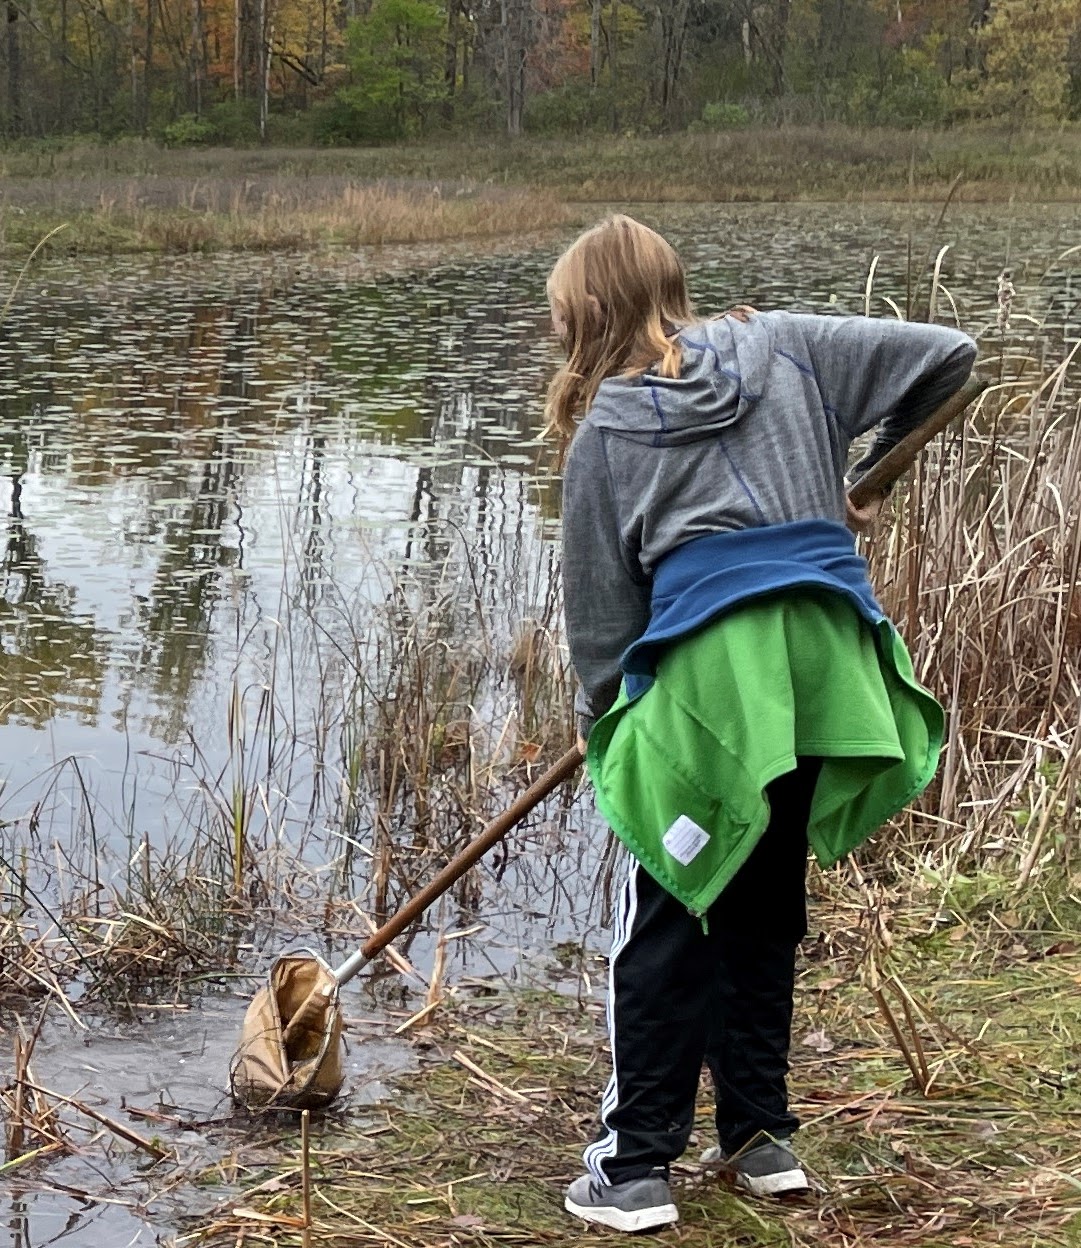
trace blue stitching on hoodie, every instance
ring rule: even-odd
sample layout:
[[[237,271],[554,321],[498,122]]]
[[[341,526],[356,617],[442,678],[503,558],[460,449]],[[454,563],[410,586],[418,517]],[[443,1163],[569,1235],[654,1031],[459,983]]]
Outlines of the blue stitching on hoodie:
[[[720,369],[720,358],[715,346],[707,340],[703,342],[700,342],[683,334],[682,339],[686,344],[704,352],[707,351],[713,354],[716,367]]]
[[[762,510],[726,446],[723,436],[716,439],[716,443],[727,461],[739,484],[755,512],[758,522],[763,525],[767,523],[766,518]]]
[[[778,348],[775,353],[792,363],[801,373],[814,379],[817,385],[817,376],[812,368],[784,350]],[[825,413],[836,418],[840,417],[837,409],[824,401],[819,390],[819,396]]]
[[[776,354],[786,359],[797,367],[800,372],[811,377],[815,376],[813,369],[793,355],[788,352],[778,348],[776,348]]]
[[[683,340],[689,345],[704,352],[708,351],[712,353],[715,363],[715,370],[737,383],[742,385],[741,375],[735,371],[722,365],[719,354],[715,346],[707,341],[701,343],[694,339],[684,336]]]
[[[668,423],[664,413],[661,407],[656,387],[650,382],[649,389],[656,414],[661,425],[661,430],[654,435],[652,445],[657,446],[662,445],[662,438],[664,434],[668,432]]]

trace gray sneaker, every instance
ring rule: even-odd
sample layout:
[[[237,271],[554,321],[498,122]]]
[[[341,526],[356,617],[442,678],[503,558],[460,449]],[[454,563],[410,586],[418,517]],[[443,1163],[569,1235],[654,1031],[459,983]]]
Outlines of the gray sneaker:
[[[774,1196],[808,1190],[809,1183],[803,1168],[790,1147],[787,1139],[766,1141],[754,1147],[746,1148],[729,1157],[717,1145],[707,1150],[701,1156],[701,1162],[717,1164],[732,1174],[738,1187],[756,1196]]]
[[[662,1177],[649,1177],[612,1185],[601,1184],[588,1174],[574,1181],[566,1191],[565,1209],[585,1221],[602,1225],[624,1232],[645,1231],[678,1222],[678,1212],[672,1200],[668,1182]]]

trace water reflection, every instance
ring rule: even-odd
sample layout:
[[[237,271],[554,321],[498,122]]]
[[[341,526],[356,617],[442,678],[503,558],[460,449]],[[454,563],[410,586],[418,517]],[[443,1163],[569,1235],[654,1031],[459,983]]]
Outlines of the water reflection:
[[[0,467],[11,483],[0,629],[0,724],[12,780],[41,765],[41,744],[26,737],[49,723],[57,751],[88,746],[67,724],[94,725],[103,799],[114,786],[118,753],[176,746],[192,727],[224,722],[224,701],[233,678],[272,684],[279,674],[285,613],[303,608],[288,628],[289,714],[308,709],[334,651],[375,620],[395,568],[464,586],[463,630],[485,629],[507,646],[520,619],[551,610],[558,492],[536,444],[540,398],[551,364],[542,282],[559,243],[521,256],[470,259],[366,281],[349,278],[349,262],[233,257],[179,261],[117,260],[45,267],[12,312],[0,349]],[[992,325],[996,274],[1008,259],[1018,288],[1018,310],[1048,324],[1046,342],[1074,336],[1077,299],[1069,260],[1046,277],[1049,263],[1076,240],[1071,210],[1031,209],[1025,220],[995,211],[956,210],[936,237],[932,213],[818,206],[664,209],[660,222],[685,251],[699,305],[713,310],[744,299],[760,305],[859,312],[870,259],[880,256],[874,301],[920,302],[906,271],[950,242],[943,278],[968,328]],[[493,714],[503,696],[497,680],[481,693]],[[224,742],[206,741],[209,754],[224,759]]]
[[[49,578],[38,538],[24,511],[24,480],[30,469],[31,452],[25,431],[12,431],[5,448],[10,484],[6,537],[0,569],[0,672],[0,722],[42,726],[55,714],[69,714],[89,723],[96,722],[104,680],[104,658],[101,652],[101,640],[92,618],[77,611],[75,586]]]

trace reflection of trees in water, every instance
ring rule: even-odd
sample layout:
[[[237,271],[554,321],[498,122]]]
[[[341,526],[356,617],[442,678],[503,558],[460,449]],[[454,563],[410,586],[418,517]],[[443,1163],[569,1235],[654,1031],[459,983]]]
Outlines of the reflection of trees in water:
[[[10,511],[0,570],[0,723],[27,722],[42,726],[59,706],[90,722],[97,718],[102,696],[105,665],[102,642],[92,620],[75,612],[76,591],[70,586],[48,579],[46,562],[41,556],[37,541],[23,514],[22,479],[28,467],[29,451],[23,434],[9,434],[0,439],[8,463],[11,483]]]
[[[387,624],[400,630],[421,628],[432,654],[440,653],[440,661],[425,661],[429,700],[451,727],[462,724],[490,733],[494,724],[516,724],[504,743],[513,748],[516,739],[545,737],[549,725],[560,718],[562,661],[555,638],[559,622],[558,556],[554,544],[543,540],[531,480],[476,453],[482,426],[470,394],[460,394],[443,404],[430,429],[430,450],[416,470],[404,556],[403,600],[410,609]]]
[[[78,389],[50,375],[26,378],[33,391],[0,405],[0,449],[18,482],[28,463],[27,441],[32,441],[36,469],[94,491],[123,476],[140,474],[145,507],[124,515],[124,544],[159,551],[149,589],[137,600],[124,625],[135,634],[134,675],[122,698],[129,705],[137,688],[150,690],[158,710],[150,729],[174,741],[186,724],[194,688],[206,674],[223,570],[242,562],[242,550],[222,543],[222,529],[243,488],[242,446],[255,434],[268,434],[271,420],[286,430],[308,419],[300,403],[284,402],[271,418],[255,401],[265,395],[265,384],[295,383],[295,367],[284,359],[275,364],[275,346],[285,331],[267,332],[261,323],[262,303],[239,305],[215,300],[185,308],[184,326],[178,329],[165,318],[130,319],[143,335],[136,364],[102,355]],[[311,438],[302,558],[305,579],[318,581],[323,526],[320,508],[326,437]],[[4,630],[4,638],[32,663],[38,634],[20,617],[18,631]],[[27,571],[33,568],[25,528],[17,535]],[[31,574],[23,602],[46,591]]]
[[[536,610],[535,585],[538,556],[543,553],[538,525],[539,489],[537,479],[503,467],[493,455],[484,453],[484,425],[471,394],[461,393],[444,402],[430,429],[431,450],[444,452],[438,460],[427,459],[417,468],[405,557],[408,562],[423,556],[435,567],[450,559],[469,568],[470,600],[479,595],[481,604],[497,620],[511,620],[521,609]]]
[[[312,433],[306,436],[298,490],[295,524],[300,533],[300,591],[307,610],[315,610],[332,575],[327,558],[328,547],[327,523],[324,517],[324,505],[329,501],[326,497],[325,475],[328,455],[327,438],[324,433]]]
[[[529,409],[519,401],[481,408],[470,396],[478,384],[489,398],[513,369],[530,332],[520,324],[507,334],[499,298],[482,304],[451,275],[433,283],[411,279],[390,290],[363,286],[318,293],[310,309],[288,296],[180,298],[172,318],[162,303],[87,312],[87,328],[76,319],[65,323],[65,349],[88,364],[85,374],[67,371],[62,351],[39,378],[29,366],[24,381],[33,392],[18,411],[0,407],[0,425],[34,441],[38,467],[95,492],[121,477],[138,478],[139,511],[124,507],[125,546],[151,550],[156,562],[149,587],[125,623],[135,635],[133,688],[150,690],[160,719],[151,729],[175,740],[188,720],[194,688],[208,678],[208,649],[217,630],[223,571],[242,561],[242,552],[222,543],[221,529],[245,491],[243,448],[281,446],[280,434],[302,435],[301,465],[283,498],[294,570],[293,603],[311,611],[323,600],[336,568],[335,536],[351,529],[335,527],[330,466],[351,454],[356,442],[338,443],[326,419],[305,408],[304,389],[327,399],[323,376],[338,351],[351,379],[333,378],[333,393],[359,396],[365,425],[389,435],[395,457],[408,461],[411,445],[427,443],[430,452],[417,468],[405,554],[419,580],[431,580],[421,565],[467,564],[476,583],[454,608],[464,636],[484,631],[477,614],[491,615],[497,633],[508,636],[535,534],[523,518],[537,499],[522,477],[494,466]],[[123,350],[114,355],[99,344],[104,323],[123,333]],[[287,396],[274,411],[265,406],[269,386]],[[43,575],[27,592],[47,593]],[[402,349],[405,322],[410,327],[409,350]],[[307,654],[320,643],[314,626]],[[453,291],[448,308],[438,300]]]
[[[208,646],[213,630],[214,608],[220,596],[219,572],[238,563],[239,550],[222,544],[221,531],[236,488],[238,472],[234,432],[224,423],[215,433],[212,451],[202,463],[195,490],[162,525],[162,551],[146,601],[137,604],[135,622],[141,643],[138,659],[139,683],[150,687],[163,710],[154,731],[169,741],[176,740],[188,720],[192,689],[206,669]]]
[[[424,308],[425,288],[388,299],[342,291],[306,320],[302,301],[263,305],[224,301],[182,311],[182,326],[130,316],[127,360],[96,362],[85,377],[65,373],[63,360],[32,385],[36,406],[0,422],[27,432],[34,445],[34,467],[79,487],[79,511],[100,533],[105,501],[120,504],[120,565],[106,587],[124,598],[128,567],[142,592],[112,643],[126,658],[123,717],[159,739],[176,744],[191,727],[202,753],[192,773],[205,780],[225,764],[227,686],[236,663],[241,690],[273,700],[267,719],[252,716],[238,776],[267,795],[268,808],[251,811],[253,846],[271,828],[299,829],[336,854],[341,846],[321,830],[346,828],[374,849],[373,828],[387,828],[409,870],[471,830],[485,794],[468,795],[473,758],[514,754],[527,742],[560,747],[562,725],[544,735],[565,701],[551,674],[553,647],[535,662],[529,646],[555,616],[555,550],[543,540],[537,508],[544,496],[521,458],[537,421],[535,335],[528,324],[504,325],[509,312],[456,291],[450,311]],[[235,543],[245,504],[266,522],[256,564]],[[261,604],[259,589],[272,579],[279,520],[286,548],[281,599]],[[392,791],[395,761],[408,753],[419,772]],[[370,545],[364,522],[382,514],[392,525]],[[377,304],[377,325],[359,329],[347,318]],[[247,558],[254,587],[245,579],[235,602],[228,592]],[[385,608],[372,604],[373,585],[395,584]],[[355,465],[393,457],[368,477]],[[386,777],[378,775],[376,756],[387,758]],[[364,774],[349,775],[351,751]],[[333,361],[335,340],[350,348]]]

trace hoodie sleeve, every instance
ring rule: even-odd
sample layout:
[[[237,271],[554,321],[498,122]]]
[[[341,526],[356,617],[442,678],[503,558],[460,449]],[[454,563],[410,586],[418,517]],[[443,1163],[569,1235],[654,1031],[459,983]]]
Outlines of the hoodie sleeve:
[[[619,661],[624,650],[645,631],[650,617],[651,583],[621,538],[617,501],[605,449],[603,432],[585,423],[574,438],[565,468],[563,491],[563,575],[565,612],[571,659],[579,684],[575,705],[578,731],[587,738],[595,720],[609,710],[619,693],[622,677]]]
[[[975,342],[961,331],[938,325],[861,317],[807,316],[797,318],[824,403],[834,409],[839,424],[850,440],[877,427],[877,434],[869,453],[849,471],[849,479],[855,481],[959,389],[972,371],[977,352]]]

